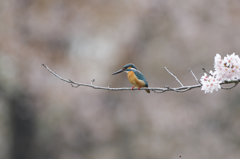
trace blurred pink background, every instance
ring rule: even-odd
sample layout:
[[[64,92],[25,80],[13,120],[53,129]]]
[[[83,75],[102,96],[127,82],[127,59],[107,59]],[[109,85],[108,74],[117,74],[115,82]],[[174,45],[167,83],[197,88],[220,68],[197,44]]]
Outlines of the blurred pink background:
[[[221,90],[212,94],[206,94],[198,88],[185,93],[168,92],[161,94],[152,93],[148,94],[144,91],[114,91],[96,90],[86,87],[73,88],[68,84],[58,79],[48,72],[41,64],[45,64],[64,78],[83,83],[90,83],[93,78],[96,80],[94,84],[101,86],[122,87],[131,87],[125,73],[112,76],[113,72],[118,70],[128,63],[134,63],[147,79],[150,87],[179,86],[176,80],[164,70],[165,66],[180,79],[184,85],[195,85],[196,81],[188,70],[190,66],[199,79],[203,74],[202,68],[213,70],[214,56],[218,53],[223,56],[234,52],[240,56],[240,0],[187,0],[183,1],[173,0],[77,0],[1,0],[0,5],[0,131],[0,158],[7,159],[137,159],[177,159],[181,153],[183,159],[240,159],[240,91],[239,86],[229,91]]]

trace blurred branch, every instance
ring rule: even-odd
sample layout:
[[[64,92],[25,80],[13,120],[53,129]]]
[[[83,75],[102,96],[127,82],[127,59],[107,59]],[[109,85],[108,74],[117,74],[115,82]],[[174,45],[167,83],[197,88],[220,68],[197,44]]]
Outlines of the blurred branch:
[[[229,84],[234,83],[234,85],[230,87],[222,87],[221,85],[221,89],[228,90],[233,88],[237,86],[240,81],[240,80],[236,80],[238,81],[226,81],[220,84],[220,85],[225,84]]]
[[[164,86],[164,88],[156,87],[143,87],[139,89],[141,90],[145,90],[147,89],[152,91],[156,93],[162,93],[168,91],[180,92],[184,92],[188,91],[192,89],[201,87],[202,85],[195,75],[194,75],[193,71],[189,68],[189,70],[197,82],[198,83],[197,85],[185,86],[181,83],[179,79],[168,70],[166,66],[165,69],[170,75],[174,77],[181,86],[181,87],[172,88],[168,86]],[[61,80],[71,84],[72,87],[76,88],[80,86],[84,86],[93,88],[94,89],[100,89],[114,91],[132,90],[132,88],[131,87],[113,88],[109,87],[112,85],[108,85],[107,87],[97,86],[92,84],[95,82],[95,79],[91,80],[91,83],[89,84],[75,82],[69,79],[64,79],[54,72],[44,64],[42,64],[47,70]],[[236,85],[229,87],[222,87],[222,89],[226,89],[226,90],[234,88],[240,81],[239,80],[237,81],[226,81],[220,84],[228,84],[233,83]],[[133,90],[138,90],[138,88],[134,88]],[[203,69],[204,71],[206,70],[204,69]]]
[[[214,76],[212,74],[208,72],[205,68],[202,68],[202,69],[207,75],[212,76]]]

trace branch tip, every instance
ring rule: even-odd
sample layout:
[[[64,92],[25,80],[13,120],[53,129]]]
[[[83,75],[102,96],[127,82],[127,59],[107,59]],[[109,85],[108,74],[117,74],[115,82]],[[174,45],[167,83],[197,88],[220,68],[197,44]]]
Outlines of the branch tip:
[[[92,86],[95,81],[95,79],[93,79],[91,80],[91,84]]]
[[[208,72],[205,68],[202,68],[202,70],[206,73],[211,76],[214,76],[212,74]]]

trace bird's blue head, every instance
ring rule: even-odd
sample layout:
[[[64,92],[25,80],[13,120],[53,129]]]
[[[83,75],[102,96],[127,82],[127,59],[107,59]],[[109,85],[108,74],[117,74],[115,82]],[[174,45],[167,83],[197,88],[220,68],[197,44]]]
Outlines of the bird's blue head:
[[[128,64],[126,64],[121,70],[117,71],[112,74],[113,75],[126,71],[127,72],[132,70],[133,69],[137,70],[137,68],[134,64],[130,63]]]

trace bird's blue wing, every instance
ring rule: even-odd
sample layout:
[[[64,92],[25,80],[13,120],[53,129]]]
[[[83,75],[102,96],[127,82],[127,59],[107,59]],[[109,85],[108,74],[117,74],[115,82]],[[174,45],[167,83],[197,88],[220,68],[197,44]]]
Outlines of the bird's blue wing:
[[[142,73],[140,71],[136,70],[134,72],[138,79],[144,81],[145,82],[145,86],[148,87],[148,83],[146,79]]]

